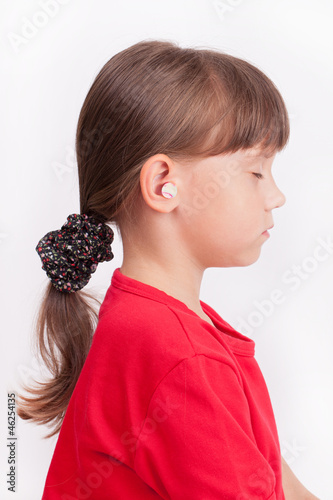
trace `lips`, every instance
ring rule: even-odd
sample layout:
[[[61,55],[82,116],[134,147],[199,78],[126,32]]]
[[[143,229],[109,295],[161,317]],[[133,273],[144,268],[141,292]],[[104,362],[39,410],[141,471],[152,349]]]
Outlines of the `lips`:
[[[268,230],[272,229],[274,226],[273,224],[272,226],[268,228],[264,231],[263,232],[262,234],[268,233],[266,234],[269,235]]]

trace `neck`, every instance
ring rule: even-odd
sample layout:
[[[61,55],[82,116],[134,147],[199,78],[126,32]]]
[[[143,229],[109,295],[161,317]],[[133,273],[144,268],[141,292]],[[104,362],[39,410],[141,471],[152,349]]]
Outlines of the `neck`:
[[[163,225],[162,231],[160,220],[156,218],[141,226],[133,225],[130,231],[122,230],[123,254],[123,261],[119,271],[127,276],[159,289],[182,302],[199,316],[212,324],[211,320],[203,311],[199,299],[204,267],[195,256],[184,244],[174,227],[167,227],[167,220]],[[172,238],[166,238],[164,234],[172,234]]]
[[[159,289],[179,300],[187,305],[191,309],[198,314],[203,312],[200,304],[199,293],[200,292],[201,276],[189,274],[187,270],[183,269],[173,269],[172,273],[169,268],[163,267],[153,266],[151,262],[147,266],[143,263],[133,262],[124,259],[120,270],[124,275]]]

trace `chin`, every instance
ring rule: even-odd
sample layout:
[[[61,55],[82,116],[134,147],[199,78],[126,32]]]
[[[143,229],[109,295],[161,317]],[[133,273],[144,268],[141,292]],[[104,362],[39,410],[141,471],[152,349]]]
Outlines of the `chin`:
[[[234,260],[230,267],[246,267],[251,265],[257,262],[260,256],[260,250],[259,252],[248,255],[240,256],[239,258],[235,259]]]
[[[261,254],[261,247],[254,250],[242,253],[235,251],[234,255],[223,256],[219,255],[215,255],[213,259],[212,257],[209,262],[205,262],[205,268],[215,267],[216,268],[239,267],[246,267],[251,265],[257,262]]]

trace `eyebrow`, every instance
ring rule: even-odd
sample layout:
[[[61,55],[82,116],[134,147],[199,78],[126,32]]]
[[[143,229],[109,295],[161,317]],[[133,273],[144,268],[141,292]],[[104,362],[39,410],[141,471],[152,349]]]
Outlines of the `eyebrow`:
[[[269,158],[274,155],[270,155],[268,154],[266,155],[258,153],[255,154],[247,155],[244,156],[244,159],[249,160],[253,159],[264,158],[269,159]]]

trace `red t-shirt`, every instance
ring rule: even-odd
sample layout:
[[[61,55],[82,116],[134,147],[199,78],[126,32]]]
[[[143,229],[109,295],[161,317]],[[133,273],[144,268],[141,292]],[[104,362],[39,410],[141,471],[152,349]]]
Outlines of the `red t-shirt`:
[[[280,447],[272,406],[264,379],[254,356],[255,343],[231,327],[209,306],[200,300],[203,311],[213,320],[214,327],[177,299],[156,288],[126,276],[116,268],[100,310],[98,324],[89,353],[70,401],[58,438],[47,476],[42,500],[146,500],[153,499],[190,500],[283,500]]]

